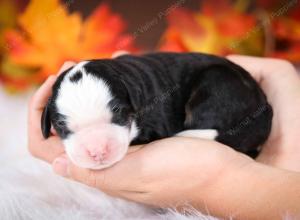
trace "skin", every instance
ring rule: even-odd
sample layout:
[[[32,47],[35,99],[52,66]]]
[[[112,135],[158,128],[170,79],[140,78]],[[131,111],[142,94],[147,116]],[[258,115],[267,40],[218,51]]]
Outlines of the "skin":
[[[54,171],[58,174],[65,177],[99,189],[111,195],[150,205],[164,207],[176,207],[180,209],[184,204],[189,204],[203,212],[207,212],[213,215],[226,218],[231,216],[237,219],[280,219],[285,216],[300,218],[300,147],[298,143],[300,127],[300,78],[295,69],[290,63],[282,60],[232,55],[227,58],[248,70],[261,86],[274,110],[274,116],[271,134],[257,159],[253,160],[247,156],[237,152],[226,146],[217,142],[192,138],[174,137],[153,142],[146,145],[132,147],[123,160],[109,168],[97,171],[80,168],[72,164],[66,156],[61,142],[54,132],[50,138],[46,140],[42,136],[40,128],[40,121],[42,110],[51,92],[51,88],[57,76],[51,76],[40,88],[31,99],[29,106],[29,151],[35,156],[52,164]],[[75,64],[67,62],[60,72]]]

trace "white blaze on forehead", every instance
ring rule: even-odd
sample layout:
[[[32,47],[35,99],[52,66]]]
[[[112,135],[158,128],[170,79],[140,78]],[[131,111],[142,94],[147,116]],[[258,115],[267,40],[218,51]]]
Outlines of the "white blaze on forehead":
[[[85,65],[89,62],[87,61],[83,61],[81,62],[80,62],[74,66],[73,67],[67,75],[69,78],[73,76],[73,75],[79,71],[83,73],[86,73],[85,69],[83,68],[84,66]]]
[[[59,112],[67,117],[67,125],[72,129],[88,124],[99,121],[109,123],[112,116],[108,103],[112,99],[112,95],[107,84],[103,80],[96,77],[91,74],[87,74],[83,66],[88,62],[82,62],[73,67],[73,68],[64,78],[60,86],[56,102],[57,107]],[[83,75],[77,82],[71,82],[70,77],[79,72]]]

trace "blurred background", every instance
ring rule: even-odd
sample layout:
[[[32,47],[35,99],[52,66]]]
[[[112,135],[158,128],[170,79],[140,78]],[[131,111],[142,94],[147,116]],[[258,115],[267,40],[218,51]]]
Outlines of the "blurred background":
[[[300,4],[298,0],[217,0],[208,1],[192,0],[161,0],[143,1],[139,0],[107,1],[92,0],[87,1],[77,0],[0,0],[0,85],[6,92],[18,94],[23,93],[35,87],[45,80],[50,75],[55,73],[65,60],[77,60],[110,57],[115,50],[125,50],[135,53],[154,51],[194,51],[224,55],[233,53],[282,58],[289,60],[296,64],[300,62]]]
[[[214,0],[210,1],[190,0],[124,0],[120,1],[78,0],[0,0],[0,154],[1,166],[4,158],[8,161],[15,161],[15,154],[11,154],[14,148],[20,154],[27,154],[27,105],[29,98],[38,86],[51,74],[55,74],[63,63],[67,60],[78,61],[88,59],[110,57],[116,50],[125,50],[135,54],[153,51],[195,51],[216,54],[223,56],[230,53],[245,54],[266,57],[275,57],[289,60],[296,65],[300,63],[300,2],[296,0]]]

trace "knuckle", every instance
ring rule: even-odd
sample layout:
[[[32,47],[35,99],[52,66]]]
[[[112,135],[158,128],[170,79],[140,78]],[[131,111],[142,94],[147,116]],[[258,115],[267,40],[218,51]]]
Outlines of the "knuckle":
[[[97,185],[97,180],[95,175],[92,171],[88,170],[82,170],[77,168],[72,165],[71,165],[68,172],[70,177],[74,180],[82,183],[91,187],[96,187]]]

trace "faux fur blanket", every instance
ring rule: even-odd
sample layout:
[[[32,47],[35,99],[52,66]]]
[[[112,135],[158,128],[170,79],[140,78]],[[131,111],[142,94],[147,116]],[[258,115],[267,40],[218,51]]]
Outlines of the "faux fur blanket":
[[[134,203],[110,197],[99,191],[75,182],[69,181],[54,174],[49,165],[30,156],[27,151],[26,128],[27,107],[28,96],[18,97],[10,97],[0,90],[0,152],[0,159],[1,163],[0,174],[0,215],[1,220],[63,220],[95,220],[115,220],[125,219],[132,220],[136,219],[155,220],[161,219],[168,220],[186,220],[199,219],[212,220],[217,218],[205,216],[191,208],[188,211],[189,214],[180,214],[173,210],[157,210]]]

